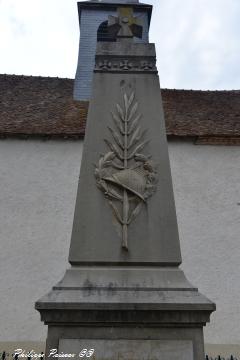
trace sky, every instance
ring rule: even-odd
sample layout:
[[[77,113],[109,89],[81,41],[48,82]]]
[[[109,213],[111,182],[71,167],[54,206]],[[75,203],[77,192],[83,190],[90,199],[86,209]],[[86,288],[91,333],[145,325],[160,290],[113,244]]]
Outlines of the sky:
[[[150,42],[156,42],[157,62],[162,88],[195,89],[210,90],[219,89],[240,89],[240,0],[144,0],[154,6],[150,32]],[[77,63],[79,40],[79,29],[77,7],[77,0],[0,0],[0,73],[74,78]]]

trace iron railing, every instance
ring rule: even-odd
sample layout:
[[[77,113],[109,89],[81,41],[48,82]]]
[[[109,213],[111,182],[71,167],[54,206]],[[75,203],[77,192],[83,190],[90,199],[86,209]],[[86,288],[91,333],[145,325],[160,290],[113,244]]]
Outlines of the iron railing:
[[[231,355],[228,357],[223,357],[220,355],[219,355],[216,357],[211,357],[207,355],[206,355],[205,359],[208,360],[238,360],[240,359],[236,357],[232,355]]]

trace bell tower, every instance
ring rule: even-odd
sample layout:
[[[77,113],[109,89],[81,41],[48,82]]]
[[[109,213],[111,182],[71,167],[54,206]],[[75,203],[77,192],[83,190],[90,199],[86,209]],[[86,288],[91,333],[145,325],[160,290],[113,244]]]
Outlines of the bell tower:
[[[142,27],[142,32],[134,38],[134,42],[149,43],[148,36],[150,23],[151,19],[152,9],[151,5],[141,3],[137,0],[91,0],[89,1],[78,2],[78,7],[80,31],[79,53],[76,73],[74,85],[74,100],[90,100],[91,96],[92,80],[95,59],[96,47],[98,42],[102,42],[115,41],[114,34],[110,33],[108,29],[108,22],[109,16],[117,16],[117,9],[122,5],[133,8],[133,16],[137,18]]]

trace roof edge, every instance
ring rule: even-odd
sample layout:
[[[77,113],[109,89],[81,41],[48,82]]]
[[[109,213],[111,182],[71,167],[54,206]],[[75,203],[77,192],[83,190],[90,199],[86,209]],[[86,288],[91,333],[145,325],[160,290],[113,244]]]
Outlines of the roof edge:
[[[79,26],[81,23],[81,13],[83,9],[96,10],[106,9],[111,10],[115,10],[119,7],[121,6],[127,7],[131,7],[135,10],[142,11],[147,11],[148,15],[148,25],[150,26],[151,19],[153,6],[149,4],[141,3],[128,4],[118,3],[105,3],[93,2],[85,1],[83,2],[78,2],[77,4],[78,8],[79,20]]]

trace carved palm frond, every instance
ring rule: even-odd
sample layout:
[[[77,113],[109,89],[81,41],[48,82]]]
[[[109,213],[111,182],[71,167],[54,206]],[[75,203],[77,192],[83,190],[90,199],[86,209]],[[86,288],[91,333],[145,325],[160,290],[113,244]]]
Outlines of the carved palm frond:
[[[123,136],[124,133],[124,129],[122,123],[122,122],[119,118],[119,117],[115,115],[116,114],[112,112],[111,115],[112,113],[112,117],[117,128]]]
[[[111,142],[107,139],[104,139],[104,140],[109,147],[112,152],[114,152],[114,154],[119,158],[117,159],[122,160],[124,159],[121,150],[119,150],[115,144]]]
[[[137,115],[136,117],[132,122],[129,127],[128,135],[132,135],[131,134],[135,129],[138,125],[141,117],[141,114]]]
[[[152,179],[156,179],[156,173],[155,168],[150,166],[149,159],[151,156],[142,154],[141,152],[149,142],[145,137],[147,130],[142,130],[140,124],[141,114],[138,113],[138,102],[133,103],[135,95],[133,91],[128,98],[126,92],[123,97],[123,107],[116,103],[116,111],[111,113],[115,128],[108,127],[112,140],[104,139],[110,150],[107,154],[101,156],[95,171],[98,186],[109,200],[110,205],[117,220],[122,225],[122,247],[127,250],[128,248],[128,227],[137,216],[141,210],[143,204],[149,196],[151,196],[156,189],[156,184],[153,183]]]
[[[143,150],[144,147],[148,144],[149,140],[146,140],[136,146],[129,156],[128,155],[127,159],[130,160],[138,153],[136,152]]]
[[[117,145],[122,149],[124,149],[124,145],[121,138],[119,134],[110,127],[108,127],[108,128],[112,135]]]
[[[128,117],[127,121],[129,122],[133,119],[132,118],[135,114],[138,108],[138,103],[135,103],[135,104],[132,108]]]

